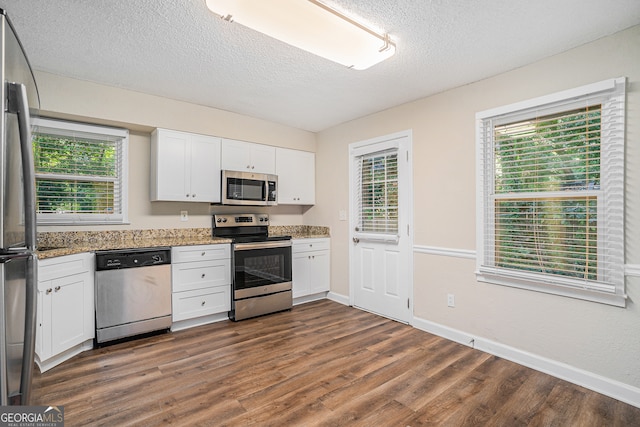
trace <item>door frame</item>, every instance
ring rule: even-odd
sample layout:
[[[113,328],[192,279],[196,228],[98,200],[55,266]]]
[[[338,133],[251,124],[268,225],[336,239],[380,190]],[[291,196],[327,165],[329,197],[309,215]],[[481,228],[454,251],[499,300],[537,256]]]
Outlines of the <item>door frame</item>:
[[[406,182],[398,184],[406,187],[406,192],[408,196],[406,202],[402,202],[398,208],[402,209],[402,205],[406,203],[406,220],[407,230],[402,230],[406,237],[405,246],[407,257],[406,264],[408,268],[407,277],[408,281],[407,295],[409,299],[409,309],[408,324],[412,326],[414,319],[414,270],[413,265],[414,219],[413,166],[413,155],[412,150],[413,144],[412,129],[398,132],[349,144],[349,183],[348,187],[349,207],[349,231],[348,235],[349,257],[348,263],[349,269],[349,305],[353,307],[355,298],[354,294],[355,290],[354,279],[355,272],[352,265],[354,258],[354,246],[352,242],[356,225],[357,206],[352,193],[352,187],[356,177],[356,171],[354,167],[355,151],[364,147],[398,139],[407,138],[406,145],[399,148],[399,159],[401,151],[406,151]]]

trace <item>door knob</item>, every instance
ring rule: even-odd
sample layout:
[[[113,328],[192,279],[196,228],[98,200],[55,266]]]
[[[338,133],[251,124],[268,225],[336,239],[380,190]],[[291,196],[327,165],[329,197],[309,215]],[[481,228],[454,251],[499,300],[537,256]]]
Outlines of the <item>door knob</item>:
[[[358,242],[359,244],[359,238],[354,237],[352,240],[353,240],[353,242],[357,244]]]

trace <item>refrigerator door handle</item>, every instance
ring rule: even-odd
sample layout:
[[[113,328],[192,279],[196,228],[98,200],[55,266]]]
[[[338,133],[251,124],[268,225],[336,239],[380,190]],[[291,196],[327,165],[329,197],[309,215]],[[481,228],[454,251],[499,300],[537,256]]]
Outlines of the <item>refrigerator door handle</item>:
[[[25,243],[27,250],[32,251],[36,248],[36,234],[35,171],[32,146],[30,116],[26,86],[20,83],[7,83],[8,101],[8,111],[17,114],[22,158],[24,190],[25,232]],[[33,370],[35,347],[37,288],[36,256],[32,255],[27,259],[26,272],[25,307],[25,324],[23,350],[23,358],[20,387],[21,404],[27,406],[30,402],[31,386]]]
[[[35,172],[32,143],[30,117],[26,86],[20,83],[7,83],[8,101],[8,108],[9,112],[17,114],[19,130],[22,159],[24,190],[25,232],[25,244],[28,250],[35,250],[37,241],[36,230],[36,217]]]

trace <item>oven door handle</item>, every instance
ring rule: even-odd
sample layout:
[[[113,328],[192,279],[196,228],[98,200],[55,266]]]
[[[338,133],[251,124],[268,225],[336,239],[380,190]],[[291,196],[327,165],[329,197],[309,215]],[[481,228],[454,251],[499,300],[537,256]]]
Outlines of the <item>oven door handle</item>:
[[[274,248],[287,247],[292,246],[291,240],[280,240],[282,241],[262,242],[240,243],[234,244],[234,251],[238,251],[260,249]]]

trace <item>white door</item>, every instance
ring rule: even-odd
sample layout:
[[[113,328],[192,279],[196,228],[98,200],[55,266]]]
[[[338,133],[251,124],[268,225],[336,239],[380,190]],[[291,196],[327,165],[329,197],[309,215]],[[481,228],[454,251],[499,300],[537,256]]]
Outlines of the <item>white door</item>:
[[[399,133],[356,143],[350,145],[350,245],[350,292],[352,305],[405,323],[411,322],[412,270],[412,199],[411,131]]]

